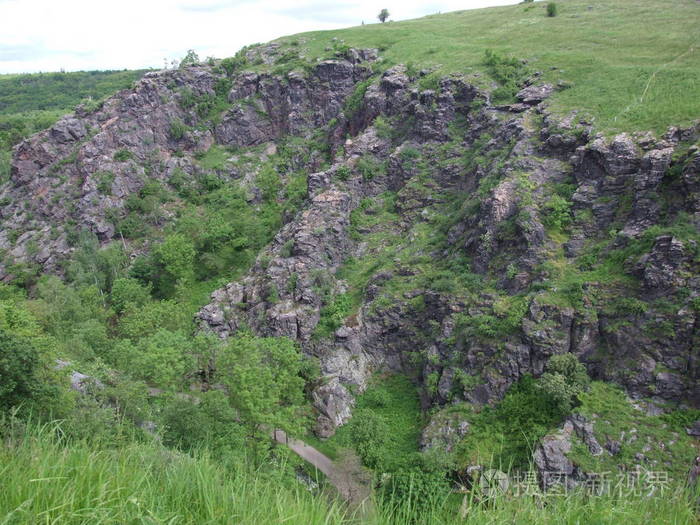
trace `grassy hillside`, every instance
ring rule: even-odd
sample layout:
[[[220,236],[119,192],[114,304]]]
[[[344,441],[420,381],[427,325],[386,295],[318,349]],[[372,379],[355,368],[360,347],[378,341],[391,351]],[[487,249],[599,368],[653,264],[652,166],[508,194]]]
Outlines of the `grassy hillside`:
[[[432,15],[413,20],[359,26],[341,30],[310,32],[284,38],[279,41],[297,45],[310,57],[328,56],[326,49],[335,37],[352,47],[377,47],[390,62],[433,67],[440,73],[482,73],[481,81],[485,81],[482,64],[485,50],[489,49],[527,61],[532,70],[541,71],[545,80],[555,82],[562,80],[572,84],[572,88],[557,92],[552,101],[552,108],[561,114],[577,109],[593,118],[596,128],[609,133],[634,130],[652,130],[662,133],[669,125],[682,125],[700,117],[700,6],[696,0],[679,0],[672,2],[660,0],[570,0],[558,2],[558,16],[547,17],[544,2]]]

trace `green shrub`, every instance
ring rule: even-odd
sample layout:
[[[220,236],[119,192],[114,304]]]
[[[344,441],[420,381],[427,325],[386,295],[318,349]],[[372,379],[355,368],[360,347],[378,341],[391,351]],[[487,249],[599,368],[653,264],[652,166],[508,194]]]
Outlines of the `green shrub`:
[[[548,17],[555,17],[557,14],[557,7],[556,3],[552,2],[549,2],[546,7],[546,12]]]
[[[424,76],[419,79],[418,84],[422,89],[427,90],[438,91],[439,87],[440,75],[436,73],[431,73]]]
[[[41,384],[37,376],[40,363],[38,350],[26,339],[17,338],[7,334],[4,330],[0,330],[0,409],[7,410],[12,407],[32,400],[41,389]]]
[[[352,442],[356,451],[364,463],[367,467],[381,470],[383,466],[382,461],[384,457],[384,447],[388,444],[390,433],[390,429],[387,420],[382,415],[378,414],[371,410],[362,408],[359,408],[355,410],[348,428]]]
[[[229,403],[225,393],[217,390],[211,390],[200,395],[200,401],[197,405],[189,399],[173,399],[165,408],[163,412],[163,440],[164,444],[177,447],[188,451],[194,451],[206,447],[213,452],[237,450],[241,457],[244,449],[244,431],[242,426],[236,422],[236,415]]]
[[[373,125],[379,137],[385,139],[391,139],[394,133],[391,125],[386,119],[381,116],[379,116],[374,119]]]
[[[282,182],[279,175],[273,167],[269,165],[265,165],[261,170],[256,180],[256,185],[260,190],[264,201],[270,203],[277,201],[282,186]]]
[[[113,159],[118,162],[124,162],[129,160],[133,158],[133,153],[126,149],[121,149],[114,153]]]
[[[346,100],[344,106],[344,111],[346,118],[350,119],[358,112],[360,108],[367,90],[373,81],[372,77],[358,83],[353,92]]]
[[[134,344],[126,340],[120,342],[114,349],[113,362],[119,363],[120,367],[132,376],[163,388],[181,387],[184,380],[185,373],[193,371],[194,365],[193,359],[189,351],[191,347],[191,342],[186,336],[179,332],[160,329],[153,334],[138,340],[138,342]]]
[[[486,312],[472,315],[458,314],[456,318],[456,334],[463,340],[467,340],[472,337],[483,339],[495,339],[511,333],[519,328],[529,305],[529,299],[524,296],[509,296],[500,298],[493,303],[493,313]]]
[[[6,182],[9,178],[10,173],[11,169],[11,151],[6,151],[0,150],[0,184]]]
[[[546,366],[546,371],[537,382],[537,388],[548,396],[556,405],[561,413],[568,413],[578,402],[579,396],[586,391],[590,383],[590,379],[583,364],[579,362],[575,355],[568,353],[567,354],[555,355],[551,357]]]
[[[471,425],[470,432],[456,449],[456,460],[460,465],[486,464],[503,470],[528,467],[534,446],[542,437],[555,428],[568,413],[561,411],[557,403],[539,388],[536,381],[530,376],[525,376],[510,387],[503,399],[495,407],[484,407],[480,412],[469,417]]]
[[[499,86],[491,95],[495,102],[505,102],[511,100],[527,77],[528,71],[526,67],[522,61],[516,58],[503,56],[492,50],[487,49],[484,55],[483,64],[487,69],[488,73],[498,82]]]
[[[186,54],[181,60],[179,66],[181,69],[190,66],[199,65],[200,61],[198,54],[192,49],[189,49]]]
[[[215,92],[218,97],[227,97],[232,85],[231,80],[224,78],[220,78],[215,82],[214,89]]]
[[[341,294],[335,296],[332,301],[321,309],[320,319],[316,329],[316,334],[321,337],[329,337],[343,324],[345,320],[350,314],[353,308],[352,299],[349,294]]]
[[[174,140],[179,140],[183,138],[188,131],[188,127],[179,119],[173,119],[170,124],[169,133],[170,137]]]
[[[345,165],[341,165],[335,172],[339,180],[343,181],[347,181],[351,173],[349,167]]]
[[[254,337],[248,334],[239,334],[228,340],[217,360],[216,367],[217,380],[225,385],[228,389],[229,400],[236,409],[241,421],[259,437],[269,436],[269,429],[278,428],[294,434],[305,432],[308,421],[308,408],[304,393],[305,382],[300,374],[305,365],[301,354],[295,342],[285,337]]]
[[[238,53],[233,57],[229,57],[222,60],[220,64],[229,76],[232,75],[235,70],[242,67],[246,64],[247,60],[244,53]]]
[[[190,109],[194,107],[197,101],[196,95],[194,93],[190,88],[183,88],[179,93],[179,105],[184,109]]]
[[[571,222],[572,218],[571,213],[571,209],[572,203],[559,195],[554,194],[544,205],[542,211],[542,219],[544,224],[549,227],[561,230],[568,226]]]
[[[117,313],[121,313],[131,306],[142,307],[150,298],[150,285],[144,286],[139,280],[132,278],[119,278],[114,281],[110,295],[110,301],[114,309]]]
[[[386,170],[385,164],[379,161],[373,156],[365,154],[358,159],[356,166],[365,181],[371,180],[376,176],[383,175]]]
[[[105,195],[111,195],[112,187],[115,177],[114,173],[107,171],[102,172],[97,172],[94,176],[97,181],[97,190],[101,193]]]

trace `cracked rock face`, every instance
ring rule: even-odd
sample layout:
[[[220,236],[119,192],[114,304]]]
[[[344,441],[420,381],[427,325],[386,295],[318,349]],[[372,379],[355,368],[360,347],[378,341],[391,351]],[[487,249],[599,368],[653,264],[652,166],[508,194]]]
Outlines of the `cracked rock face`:
[[[141,189],[148,179],[167,183],[178,169],[191,177],[196,171],[194,155],[204,152],[214,143],[233,146],[252,146],[273,141],[286,134],[307,135],[338,115],[356,83],[370,74],[367,65],[340,59],[321,62],[306,76],[292,73],[287,78],[244,72],[233,75],[228,100],[233,103],[214,128],[196,129],[202,118],[186,107],[183,97],[189,92],[194,97],[213,97],[218,83],[228,77],[205,66],[149,73],[131,90],[122,91],[108,100],[91,114],[81,109],[75,116],[66,116],[47,130],[37,134],[17,146],[13,155],[10,181],[0,188],[0,199],[9,203],[1,208],[0,249],[10,250],[14,263],[38,263],[45,271],[60,273],[62,261],[69,258],[74,249],[69,240],[72,231],[90,230],[105,244],[116,235],[114,220],[126,216],[127,198]],[[170,128],[176,121],[192,127],[181,137],[174,138]],[[0,264],[0,278],[8,276],[7,264]],[[106,173],[109,177],[109,188],[101,188]]]
[[[452,452],[454,446],[460,442],[462,438],[469,433],[470,423],[462,416],[458,413],[446,413],[436,415],[431,418],[430,422],[422,432],[420,443],[421,450],[426,451],[432,449],[436,449],[448,452]]]
[[[597,440],[593,432],[593,424],[580,414],[572,414],[564,423],[561,429],[556,433],[545,436],[533,453],[533,461],[538,473],[543,489],[547,490],[558,484],[564,485],[566,489],[572,489],[586,479],[586,473],[582,472],[568,457],[572,447],[571,437],[575,434],[586,445],[591,455],[596,456],[606,453]],[[617,446],[619,451],[619,442]]]
[[[245,325],[259,335],[286,336],[298,342],[304,353],[318,358],[324,380],[313,394],[320,435],[329,435],[351,417],[355,394],[363,392],[371,375],[379,370],[408,372],[422,388],[425,407],[465,400],[477,404],[495,403],[524,374],[539,375],[551,355],[572,352],[580,358],[594,378],[618,382],[633,396],[656,396],[661,400],[700,405],[700,323],[695,305],[700,295],[697,246],[675,234],[655,235],[648,244],[649,228],[683,212],[692,228],[700,224],[700,154],[696,148],[682,149],[682,141],[697,140],[698,127],[671,131],[662,138],[624,134],[609,139],[592,135],[592,129],[573,115],[560,119],[548,114],[545,105],[553,86],[527,86],[518,95],[518,109],[490,107],[488,95],[461,77],[442,78],[438,90],[422,90],[404,66],[393,66],[375,77],[351,112],[345,102],[372,73],[368,64],[378,58],[372,50],[351,50],[343,57],[314,64],[306,73],[273,74],[238,71],[230,77],[204,66],[147,74],[134,88],[111,97],[96,112],[79,111],[19,145],[13,153],[11,180],[0,188],[0,246],[15,263],[39,264],[45,271],[58,273],[75,248],[69,242],[70,227],[89,229],[104,245],[116,236],[114,220],[124,216],[127,199],[151,179],[167,185],[177,171],[194,178],[198,170],[193,158],[215,144],[245,147],[267,144],[271,152],[286,134],[306,138],[321,132],[333,154],[330,168],[311,158],[301,166],[308,174],[308,196],[302,210],[286,222],[244,277],[217,290],[197,316],[200,327],[228,338]],[[337,274],[349,259],[390,258],[386,252],[373,253],[366,240],[384,227],[391,228],[389,238],[414,243],[416,232],[438,213],[448,215],[444,203],[454,203],[454,220],[445,226],[445,246],[419,256],[439,262],[459,253],[475,276],[491,278],[501,294],[526,297],[515,324],[499,337],[459,337],[464,320],[507,315],[496,311],[500,298],[485,288],[466,298],[419,279],[422,270],[398,259],[366,276],[355,311],[326,339],[315,336],[325,300],[352,287]],[[571,292],[578,297],[575,306],[547,299],[557,268],[581,267],[580,255],[605,240],[596,257],[637,245],[644,249],[619,264],[627,277],[638,281],[632,306],[615,310],[602,282],[590,282]],[[182,107],[184,95],[214,96],[222,78],[231,84],[224,96],[232,105],[214,126],[204,127],[193,112]],[[395,225],[352,226],[354,212],[377,213],[363,204],[389,192],[394,194]],[[570,186],[567,237],[558,241],[550,236],[552,188]],[[570,468],[560,457],[567,445],[565,438],[551,438],[539,454],[542,466]],[[457,422],[435,423],[435,433],[445,445],[463,430]],[[416,284],[387,299],[386,290],[394,280],[414,277]],[[276,46],[255,49],[264,64],[275,60]],[[171,125],[180,120],[189,128],[179,139],[172,136]],[[10,264],[0,264],[0,278],[11,278]],[[112,173],[108,192],[100,191],[105,173]],[[662,299],[678,297],[672,308]],[[455,137],[457,123],[464,133]]]

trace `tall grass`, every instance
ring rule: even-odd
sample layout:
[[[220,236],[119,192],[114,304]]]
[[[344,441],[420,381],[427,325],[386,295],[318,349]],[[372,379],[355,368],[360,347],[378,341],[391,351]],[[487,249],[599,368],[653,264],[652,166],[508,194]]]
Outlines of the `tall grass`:
[[[627,525],[652,524],[697,525],[699,518],[695,506],[700,493],[684,487],[667,490],[664,494],[651,497],[636,495],[621,497],[614,495],[591,496],[579,491],[573,491],[565,495],[539,497],[503,497],[479,502],[474,496],[462,496],[455,494],[442,500],[438,506],[426,509],[417,501],[409,499],[395,506],[379,503],[380,514],[376,522],[385,525],[403,525],[413,523],[437,525],[457,523],[467,525],[509,524],[538,525]]]
[[[75,524],[81,523],[120,524],[136,523],[201,524],[249,524],[284,523],[304,525],[312,523],[341,523],[344,519],[344,511],[339,505],[330,503],[324,497],[315,497],[301,486],[286,486],[282,480],[251,470],[246,465],[223,467],[205,454],[191,456],[170,450],[157,443],[132,443],[118,449],[105,448],[83,441],[66,443],[56,425],[30,426],[24,434],[6,442],[0,449],[0,524],[48,523]]]
[[[223,466],[204,453],[191,456],[170,450],[156,442],[144,443],[133,442],[117,449],[85,441],[66,441],[58,425],[47,425],[29,425],[23,433],[6,438],[0,447],[0,525],[39,523],[74,524],[274,524],[279,523],[304,525],[369,523],[378,525],[433,524],[602,524],[696,524],[698,519],[694,506],[700,493],[686,488],[671,488],[657,496],[632,495],[628,497],[609,495],[592,497],[580,492],[538,498],[507,496],[488,501],[480,501],[472,495],[447,494],[433,499],[431,506],[410,493],[397,503],[387,494],[377,494],[373,512],[354,512],[322,495],[315,495],[268,472],[257,471],[244,464]]]

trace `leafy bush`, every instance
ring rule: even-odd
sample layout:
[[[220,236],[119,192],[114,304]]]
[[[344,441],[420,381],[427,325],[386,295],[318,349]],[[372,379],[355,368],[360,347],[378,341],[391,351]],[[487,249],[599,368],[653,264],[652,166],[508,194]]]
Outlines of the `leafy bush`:
[[[373,81],[372,77],[358,83],[353,92],[346,100],[344,106],[344,111],[346,118],[351,119],[359,110],[364,99],[365,94],[370,85],[371,85]]]
[[[112,191],[112,187],[115,177],[114,173],[107,171],[103,171],[95,174],[94,176],[97,181],[97,190],[101,193],[105,195],[110,195]]]
[[[191,314],[183,306],[171,300],[160,300],[162,301],[149,302],[140,307],[129,305],[119,320],[116,330],[116,335],[136,341],[153,334],[162,328],[172,331],[182,330],[190,331],[192,321]]]
[[[307,408],[304,393],[304,381],[300,374],[304,361],[298,349],[292,340],[282,337],[255,337],[248,334],[242,334],[230,339],[216,362],[217,380],[227,386],[231,403],[237,410],[242,421],[256,432],[260,431],[267,436],[270,428],[278,428],[294,434],[303,433],[307,423]]]
[[[4,151],[0,150],[0,184],[1,184],[7,181],[9,177],[11,169],[11,151]]]
[[[154,249],[154,255],[157,262],[168,275],[173,283],[186,283],[191,282],[194,276],[194,262],[196,254],[192,241],[188,238],[181,234],[171,234],[164,241]]]
[[[529,299],[524,296],[501,297],[493,303],[493,313],[486,312],[473,315],[458,314],[456,318],[457,326],[456,334],[463,340],[473,337],[484,339],[494,339],[510,333],[519,328],[529,305]]]
[[[235,56],[226,58],[221,61],[220,65],[226,72],[229,76],[232,75],[235,70],[244,66],[247,62],[244,52],[238,52]]]
[[[469,417],[471,425],[470,432],[456,448],[456,457],[460,465],[490,464],[495,468],[504,469],[528,467],[534,445],[545,435],[556,427],[566,415],[558,404],[537,386],[537,382],[530,376],[525,376],[511,386],[502,400],[494,407],[484,407],[480,412]]]
[[[191,343],[187,337],[180,332],[160,329],[154,333],[141,339],[135,345],[127,340],[121,341],[114,347],[112,363],[119,363],[120,367],[133,376],[163,388],[170,388],[182,386],[185,374],[193,370],[193,358],[189,351],[191,347]]]
[[[550,17],[555,17],[557,14],[557,7],[556,3],[552,2],[549,2],[546,7],[547,16]]]
[[[583,364],[579,362],[575,355],[568,353],[552,356],[546,366],[546,371],[537,382],[537,388],[548,396],[556,405],[560,412],[567,413],[579,402],[578,397],[589,387],[590,379]]]
[[[422,89],[427,90],[438,91],[439,87],[440,75],[436,73],[431,73],[426,75],[419,79],[418,84]]]
[[[163,440],[164,444],[171,446],[176,446],[184,450],[192,451],[206,447],[213,452],[237,450],[239,455],[243,452],[244,442],[244,434],[243,427],[236,422],[236,415],[227,398],[225,393],[217,390],[213,390],[200,394],[200,403],[196,404],[189,399],[175,398],[167,404],[163,412],[163,421],[164,425]]]
[[[179,66],[180,68],[184,68],[190,66],[198,65],[200,62],[199,56],[193,49],[189,49],[186,54],[181,60]]]
[[[380,472],[394,472],[420,465],[418,450],[418,443],[422,426],[420,403],[417,389],[410,379],[400,374],[384,377],[375,377],[365,392],[358,396],[351,420],[337,431],[336,436],[330,440],[331,444],[354,448],[365,464]]]
[[[150,298],[150,285],[144,286],[139,280],[132,278],[118,278],[113,282],[110,298],[111,303],[115,311],[118,313],[125,311],[131,305],[137,307],[143,306]]]
[[[266,165],[261,169],[256,181],[256,185],[260,190],[264,201],[270,203],[275,202],[277,199],[282,186],[282,182],[278,173],[270,165]]]
[[[353,308],[352,299],[349,294],[341,294],[335,296],[330,303],[323,307],[321,311],[319,322],[316,329],[316,334],[321,337],[329,337],[343,324],[345,320],[350,314]]]
[[[513,57],[505,57],[492,50],[487,49],[484,55],[483,64],[489,73],[500,86],[491,94],[495,102],[505,102],[511,100],[527,77],[528,73],[527,69],[522,61]]]
[[[0,330],[0,409],[7,410],[12,407],[31,400],[41,391],[41,385],[37,376],[39,365],[39,351],[27,340],[11,336],[3,330]]]
[[[379,137],[385,139],[391,139],[394,134],[391,124],[387,120],[380,116],[379,116],[374,119],[373,125]]]
[[[543,222],[546,226],[561,230],[568,226],[571,222],[572,218],[571,213],[571,209],[572,203],[559,195],[553,195],[545,204],[542,210],[542,216]]]
[[[179,105],[184,109],[190,109],[194,107],[197,101],[196,95],[194,93],[190,88],[184,88],[179,91]]]
[[[365,154],[358,159],[356,166],[365,181],[371,180],[376,176],[384,174],[386,170],[385,164],[379,161],[373,156]]]
[[[183,138],[188,131],[188,127],[179,119],[173,119],[170,124],[169,135],[174,140],[179,140]]]
[[[227,97],[232,85],[232,81],[228,79],[224,78],[220,78],[215,82],[214,89],[215,92],[218,97]]]
[[[349,424],[348,430],[353,444],[356,451],[362,460],[363,464],[370,468],[383,470],[384,448],[389,443],[390,428],[385,417],[369,409],[363,408],[359,408],[354,411],[353,417]]]
[[[113,159],[118,162],[124,162],[129,160],[133,158],[133,155],[129,150],[125,149],[121,149],[114,153]]]
[[[350,170],[348,166],[345,165],[341,165],[335,172],[339,180],[343,181],[347,181],[350,175]]]

